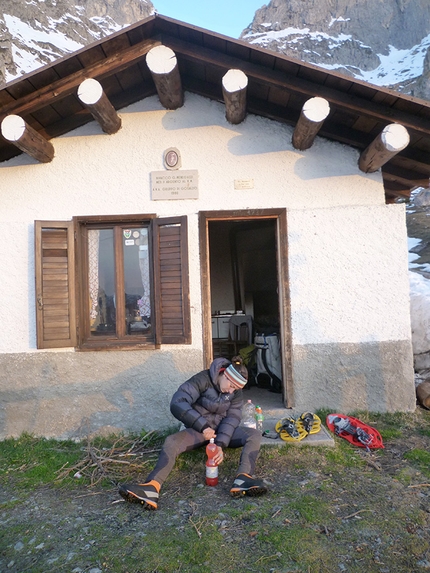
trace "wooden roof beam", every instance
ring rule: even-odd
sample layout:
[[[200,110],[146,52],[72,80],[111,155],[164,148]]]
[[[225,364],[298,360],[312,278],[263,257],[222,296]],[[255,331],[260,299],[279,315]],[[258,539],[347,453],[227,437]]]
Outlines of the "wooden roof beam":
[[[246,113],[246,102],[248,79],[246,75],[240,69],[231,69],[222,77],[222,91],[225,104],[227,121],[232,124],[239,124],[245,119]]]
[[[397,176],[383,170],[383,175],[384,181],[394,182],[402,185],[412,190],[413,188],[420,187],[429,187],[429,178],[421,179],[417,179],[409,180],[399,176]]]
[[[146,62],[151,73],[155,84],[160,102],[167,109],[173,110],[183,106],[184,101],[184,97],[179,70],[175,53],[169,48],[163,45],[160,45],[151,49],[146,56]]]
[[[100,125],[103,131],[108,134],[114,134],[121,128],[121,120],[113,106],[106,95],[100,83],[96,80],[91,78],[87,78],[79,85],[78,92],[78,96],[81,101],[88,109],[94,118]]]
[[[417,170],[413,170],[397,167],[394,161],[390,161],[389,163],[384,165],[382,171],[384,180],[397,182],[411,189],[417,187],[429,187],[430,183],[430,178],[429,174],[420,172]]]
[[[345,93],[318,83],[276,70],[270,70],[262,66],[237,57],[226,54],[221,54],[217,51],[190,43],[167,35],[163,35],[163,44],[172,48],[178,57],[202,64],[208,64],[220,69],[240,68],[248,77],[249,81],[254,80],[264,85],[272,86],[292,92],[298,92],[307,97],[319,96],[327,99],[330,103],[351,112],[388,122],[392,122],[394,116],[402,125],[430,136],[430,120],[399,109],[389,107],[353,94]]]
[[[4,118],[1,124],[1,130],[3,137],[14,144],[18,148],[40,162],[45,163],[52,161],[54,154],[54,148],[52,144],[24,121],[24,119],[17,115],[11,114]]]
[[[394,202],[396,199],[400,198],[409,199],[411,194],[411,190],[407,188],[402,187],[401,185],[396,184],[392,182],[384,182],[384,186],[386,201],[390,202]]]
[[[367,173],[376,171],[402,150],[406,148],[410,140],[408,132],[405,127],[397,123],[387,125],[383,130],[374,140],[362,153],[359,160],[359,166],[360,170]]]
[[[317,135],[330,111],[330,107],[328,102],[326,99],[319,97],[315,97],[306,101],[302,108],[300,116],[295,128],[292,138],[292,143],[295,148],[302,151],[308,149],[312,146]]]
[[[83,80],[90,77],[101,80],[125,69],[142,59],[148,52],[154,46],[160,45],[160,41],[153,41],[146,40],[130,47],[121,52],[80,70],[26,95],[4,106],[0,111],[0,120],[8,114],[24,115],[32,113],[46,106],[54,103],[62,98],[74,93]]]

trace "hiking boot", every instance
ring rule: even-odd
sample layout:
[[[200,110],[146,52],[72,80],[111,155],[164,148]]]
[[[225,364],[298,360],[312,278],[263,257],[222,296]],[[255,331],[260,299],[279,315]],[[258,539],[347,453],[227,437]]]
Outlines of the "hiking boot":
[[[134,503],[139,503],[143,505],[145,509],[152,510],[156,510],[158,506],[158,500],[159,496],[160,484],[154,480],[149,481],[151,482],[140,484],[124,484],[119,487],[119,494],[127,501]]]
[[[241,473],[236,478],[230,491],[231,496],[236,497],[243,496],[241,495],[256,496],[261,495],[267,492],[267,488],[264,484],[262,480],[253,479],[252,477],[247,474]]]

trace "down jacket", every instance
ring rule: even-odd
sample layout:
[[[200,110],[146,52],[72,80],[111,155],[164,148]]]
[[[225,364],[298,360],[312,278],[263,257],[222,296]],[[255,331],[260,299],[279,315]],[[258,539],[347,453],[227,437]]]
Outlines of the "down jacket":
[[[227,447],[235,430],[240,425],[243,400],[242,390],[236,390],[233,394],[221,393],[218,383],[218,377],[220,369],[228,366],[231,362],[223,358],[217,358],[212,363],[209,370],[205,370],[193,376],[182,384],[172,397],[170,408],[172,415],[186,426],[200,432],[209,427],[213,428],[217,435],[214,443],[223,448]]]

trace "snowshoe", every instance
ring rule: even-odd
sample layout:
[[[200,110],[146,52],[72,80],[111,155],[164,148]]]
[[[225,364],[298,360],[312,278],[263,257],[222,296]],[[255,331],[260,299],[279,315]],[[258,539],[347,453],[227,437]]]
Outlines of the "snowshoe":
[[[275,424],[275,429],[278,433],[281,439],[288,442],[295,442],[300,441],[308,435],[303,428],[298,428],[297,424],[295,419],[291,417],[287,417],[278,421],[276,425]]]
[[[355,446],[364,448],[368,451],[371,449],[384,448],[382,438],[379,432],[374,428],[351,416],[347,416],[342,414],[334,413],[327,416],[326,421],[327,427],[336,435],[345,439]]]
[[[311,434],[315,434],[319,432],[321,428],[321,419],[315,414],[310,412],[306,412],[301,414],[296,423],[299,432],[303,431],[306,432],[306,435]]]

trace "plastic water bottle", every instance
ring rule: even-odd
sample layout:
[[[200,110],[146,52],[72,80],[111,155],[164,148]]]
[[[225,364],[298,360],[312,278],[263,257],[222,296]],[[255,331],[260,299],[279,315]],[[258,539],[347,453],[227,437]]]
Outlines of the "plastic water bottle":
[[[263,426],[264,416],[262,412],[262,408],[258,405],[255,407],[255,411],[256,427],[257,429],[262,432],[263,428]]]
[[[248,400],[244,405],[242,409],[242,424],[244,427],[255,428],[257,427],[255,413],[255,407],[251,400]]]
[[[206,447],[207,460],[206,463],[206,485],[210,486],[214,486],[218,485],[218,467],[214,460],[214,456],[216,455],[218,448],[214,441],[212,437]]]

